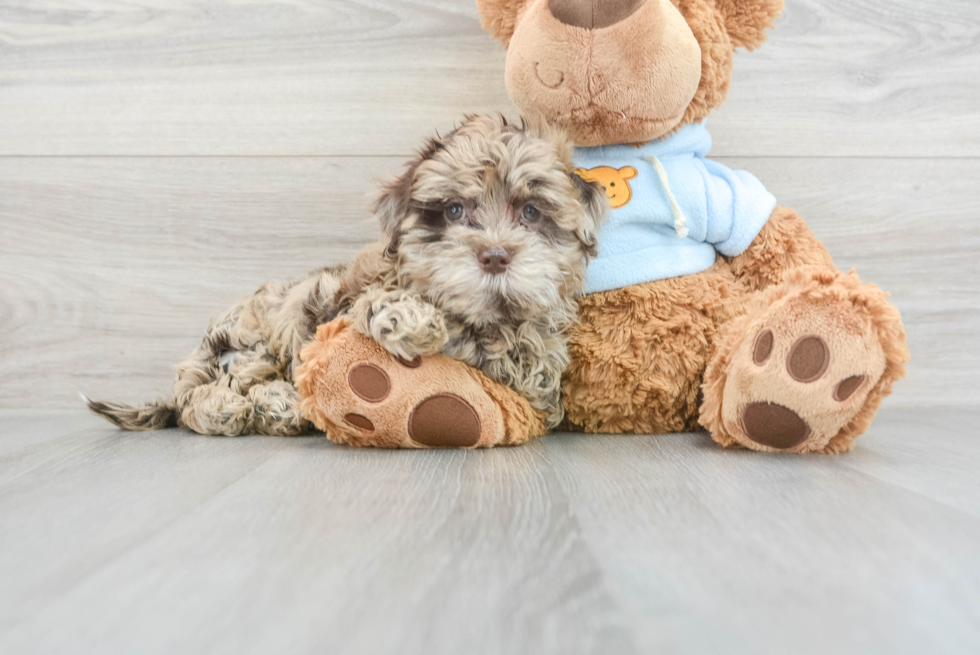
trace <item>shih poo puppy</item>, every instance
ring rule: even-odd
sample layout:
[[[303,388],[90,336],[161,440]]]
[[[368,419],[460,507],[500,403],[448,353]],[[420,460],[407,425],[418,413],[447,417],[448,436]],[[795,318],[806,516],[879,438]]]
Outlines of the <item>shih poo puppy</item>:
[[[602,188],[573,174],[571,144],[563,134],[539,123],[508,123],[503,117],[469,116],[448,136],[431,138],[401,175],[383,185],[373,207],[385,235],[381,243],[367,247],[349,263],[322,269],[301,281],[267,284],[214,319],[199,346],[178,367],[172,398],[137,407],[88,400],[88,408],[126,430],[148,430],[181,425],[203,434],[232,436],[254,432],[270,435],[296,435],[309,427],[301,414],[293,378],[303,346],[314,337],[317,325],[347,315],[355,329],[371,337],[395,356],[408,360],[439,352],[482,370],[489,377],[524,395],[533,407],[546,413],[549,428],[563,419],[559,380],[568,360],[566,340],[577,311],[574,294],[581,289],[588,258],[596,254],[596,232],[608,206]]]

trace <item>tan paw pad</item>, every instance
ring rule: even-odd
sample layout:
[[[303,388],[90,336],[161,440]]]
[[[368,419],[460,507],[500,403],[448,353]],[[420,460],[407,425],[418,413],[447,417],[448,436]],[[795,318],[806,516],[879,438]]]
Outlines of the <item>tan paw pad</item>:
[[[775,305],[748,327],[745,338],[732,355],[725,384],[722,417],[726,430],[745,446],[760,450],[790,450],[796,452],[820,450],[841,430],[860,408],[872,386],[885,370],[884,353],[874,333],[849,304],[821,304],[797,299],[781,305]]]
[[[320,325],[316,339],[304,349],[297,379],[303,414],[334,441],[359,446],[415,448],[484,447],[502,443],[519,443],[527,439],[528,422],[522,425],[516,420],[519,403],[527,403],[510,390],[495,384],[467,365],[440,355],[404,360],[390,354],[374,341],[350,329],[343,322]]]

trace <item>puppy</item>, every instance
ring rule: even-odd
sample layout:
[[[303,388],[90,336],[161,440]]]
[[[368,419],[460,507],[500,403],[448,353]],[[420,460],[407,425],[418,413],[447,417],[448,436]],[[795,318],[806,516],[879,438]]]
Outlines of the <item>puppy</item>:
[[[181,425],[203,434],[233,436],[253,432],[270,435],[296,435],[309,426],[300,414],[293,379],[303,345],[313,338],[317,326],[338,316],[349,316],[354,328],[374,339],[394,355],[407,360],[440,352],[483,370],[486,375],[524,395],[532,406],[545,412],[549,428],[561,422],[560,378],[568,360],[566,337],[577,311],[574,295],[581,288],[587,259],[596,254],[598,226],[608,206],[603,189],[572,174],[571,145],[565,136],[543,125],[510,124],[503,117],[470,116],[447,137],[430,139],[402,175],[383,185],[373,208],[385,235],[382,242],[366,248],[349,263],[316,271],[304,281],[266,285],[213,320],[201,344],[178,367],[172,398],[139,408],[88,400],[88,408],[126,430],[147,430]]]

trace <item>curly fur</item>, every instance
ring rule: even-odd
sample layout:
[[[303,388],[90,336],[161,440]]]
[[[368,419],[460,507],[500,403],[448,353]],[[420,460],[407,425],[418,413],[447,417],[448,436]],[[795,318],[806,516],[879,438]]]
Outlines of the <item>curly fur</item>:
[[[139,408],[89,401],[89,409],[127,430],[149,430],[177,424],[203,434],[233,436],[241,434],[297,435],[310,427],[299,410],[299,395],[293,384],[303,346],[313,338],[318,325],[340,316],[349,317],[355,329],[372,338],[393,354],[407,359],[440,352],[478,368],[491,378],[524,395],[533,408],[546,412],[549,427],[561,421],[560,376],[567,363],[567,333],[578,311],[573,295],[581,288],[587,258],[595,253],[597,228],[607,206],[602,190],[572,175],[571,148],[565,135],[538,124],[511,124],[501,117],[470,116],[447,137],[431,139],[402,175],[383,186],[374,208],[386,234],[385,241],[368,247],[349,263],[316,271],[306,280],[266,285],[213,320],[201,344],[178,366],[172,399]],[[503,271],[488,273],[478,259],[486,250],[505,252],[510,260]],[[447,213],[452,206],[461,208],[458,216]],[[529,205],[537,212],[531,219],[525,210]]]
[[[698,430],[698,408],[701,401],[700,379],[712,353],[711,345],[720,327],[739,309],[742,289],[723,260],[719,260],[712,268],[700,273],[586,295],[580,299],[579,323],[573,331],[570,346],[572,361],[564,376],[565,402],[570,428],[595,433],[662,433]]]

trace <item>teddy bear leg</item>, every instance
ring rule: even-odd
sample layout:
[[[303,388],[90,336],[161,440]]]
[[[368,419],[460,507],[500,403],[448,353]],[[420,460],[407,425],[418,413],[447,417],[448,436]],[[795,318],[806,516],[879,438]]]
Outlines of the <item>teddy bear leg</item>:
[[[747,249],[739,255],[730,259],[731,268],[737,280],[752,290],[758,291],[781,282],[785,274],[805,266],[816,266],[835,270],[831,255],[796,211],[787,207],[777,206],[759,233]]]
[[[862,284],[857,275],[820,267],[808,267],[789,272],[781,284],[768,288],[747,303],[747,312],[731,321],[721,330],[705,374],[700,422],[721,445],[767,451],[836,453],[850,450],[854,439],[867,429],[883,398],[890,393],[893,383],[904,375],[908,352],[905,332],[898,312],[886,299],[888,295],[875,286]]]
[[[343,317],[319,327],[315,338],[302,351],[302,364],[297,371],[296,385],[301,397],[300,408],[304,416],[325,432],[332,441],[351,445],[390,448],[481,448],[502,445],[515,445],[545,433],[544,413],[531,408],[527,400],[463,363],[440,354],[409,359],[393,355],[375,341],[356,330]]]
[[[666,433],[697,430],[700,384],[717,327],[728,320],[727,308],[737,303],[742,287],[735,282],[729,264],[720,258],[710,269],[700,273],[591,294],[580,299],[579,322],[571,334],[569,350],[571,361],[563,376],[563,389],[568,429],[597,433]]]

